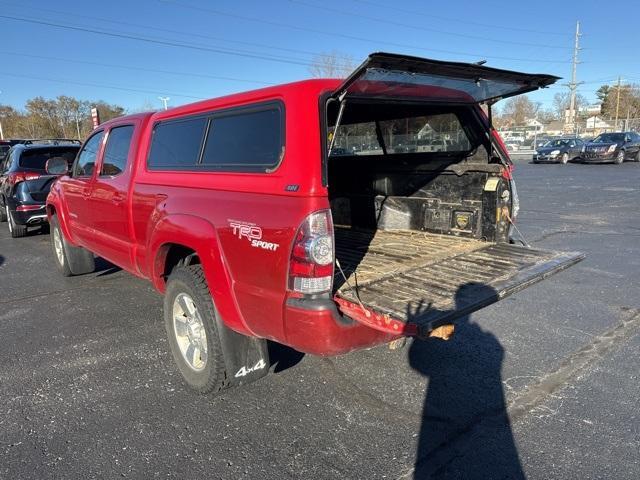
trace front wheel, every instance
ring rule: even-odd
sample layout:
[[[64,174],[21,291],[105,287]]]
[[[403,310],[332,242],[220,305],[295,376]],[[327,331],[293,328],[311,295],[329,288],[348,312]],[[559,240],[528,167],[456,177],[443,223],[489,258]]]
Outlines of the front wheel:
[[[620,150],[616,156],[615,159],[615,163],[617,164],[621,164],[623,163],[625,158],[625,154],[624,150]]]
[[[216,311],[201,265],[177,266],[169,276],[164,301],[164,314],[165,326],[171,350],[177,366],[188,385],[199,393],[219,392],[227,386],[227,374],[219,334],[217,330]]]
[[[639,149],[634,158],[635,162],[640,162],[640,149]]]
[[[63,276],[68,277],[72,275],[66,253],[64,249],[64,240],[57,221],[57,219],[54,215],[51,220],[51,241],[55,262],[58,269]]]
[[[95,271],[95,260],[93,254],[83,248],[73,246],[67,242],[61,229],[56,215],[53,215],[50,222],[51,236],[50,235],[56,265],[59,271],[65,276],[79,275],[89,273]]]
[[[561,163],[563,164],[567,164],[569,159],[569,155],[566,152],[562,154],[561,159]]]
[[[0,223],[3,222],[5,222],[7,220],[6,211],[4,207],[4,202],[0,202],[2,203],[0,206]],[[0,197],[0,200],[2,200],[2,197]]]

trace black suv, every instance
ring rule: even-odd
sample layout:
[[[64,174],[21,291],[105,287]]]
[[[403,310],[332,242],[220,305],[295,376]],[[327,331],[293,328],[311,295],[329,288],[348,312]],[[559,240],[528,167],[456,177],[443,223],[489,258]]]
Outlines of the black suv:
[[[640,135],[635,132],[617,132],[613,133],[604,133],[599,135],[585,146],[581,157],[582,161],[592,163],[602,163],[606,162],[620,164],[627,160],[640,161]]]
[[[26,236],[29,226],[46,225],[47,219],[45,208],[45,202],[52,183],[59,175],[47,173],[47,163],[54,158],[60,164],[60,159],[64,159],[70,167],[73,162],[80,148],[79,144],[60,145],[34,144],[16,144],[8,152],[4,160],[0,162],[0,222],[7,221],[12,238]]]

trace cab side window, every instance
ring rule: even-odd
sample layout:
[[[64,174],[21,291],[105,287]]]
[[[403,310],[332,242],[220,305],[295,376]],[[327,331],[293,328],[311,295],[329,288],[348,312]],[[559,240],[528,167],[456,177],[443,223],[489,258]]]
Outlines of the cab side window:
[[[133,125],[128,125],[112,128],[109,132],[104,152],[100,176],[115,176],[121,173],[125,170],[129,153],[131,141],[134,129]]]
[[[72,174],[73,177],[88,177],[92,176],[100,147],[104,134],[104,130],[95,134],[88,139],[77,158]]]

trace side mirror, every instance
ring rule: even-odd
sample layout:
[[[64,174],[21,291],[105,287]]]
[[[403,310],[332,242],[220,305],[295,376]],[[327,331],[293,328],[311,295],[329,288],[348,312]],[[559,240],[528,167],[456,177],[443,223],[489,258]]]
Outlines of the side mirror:
[[[629,136],[625,136],[624,140],[626,144],[627,143],[631,141],[631,139]]]
[[[46,161],[45,168],[46,172],[51,175],[63,175],[67,173],[69,168],[67,160],[61,157],[53,157]]]

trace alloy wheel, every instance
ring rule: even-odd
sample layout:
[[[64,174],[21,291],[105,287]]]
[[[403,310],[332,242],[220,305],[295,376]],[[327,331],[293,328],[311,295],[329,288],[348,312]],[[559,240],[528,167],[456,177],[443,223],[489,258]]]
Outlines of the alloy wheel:
[[[54,246],[55,253],[60,265],[64,265],[64,256],[62,240],[60,234],[59,229],[55,228],[53,232],[53,236]]]
[[[176,341],[183,358],[191,369],[198,372],[203,370],[206,366],[208,357],[207,337],[203,320],[191,296],[185,293],[181,293],[175,297],[173,304],[173,324]]]

